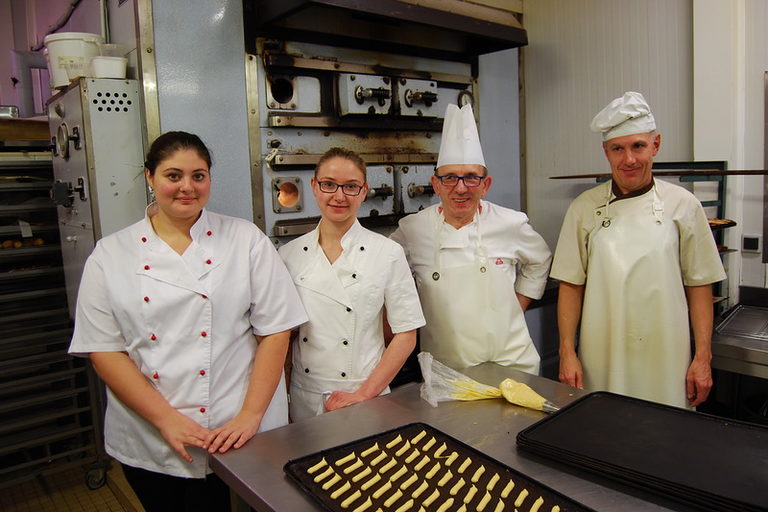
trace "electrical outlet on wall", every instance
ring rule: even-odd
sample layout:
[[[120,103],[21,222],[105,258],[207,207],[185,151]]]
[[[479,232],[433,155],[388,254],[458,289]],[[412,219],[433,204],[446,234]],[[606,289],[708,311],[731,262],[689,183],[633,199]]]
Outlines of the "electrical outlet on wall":
[[[741,251],[745,253],[762,253],[762,237],[759,235],[742,235],[742,246]]]

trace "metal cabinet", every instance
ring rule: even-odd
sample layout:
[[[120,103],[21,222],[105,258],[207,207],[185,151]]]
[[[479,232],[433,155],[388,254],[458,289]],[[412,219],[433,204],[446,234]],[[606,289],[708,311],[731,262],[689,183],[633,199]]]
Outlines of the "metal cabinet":
[[[72,358],[67,353],[72,330],[67,304],[56,207],[48,194],[54,180],[50,153],[20,153],[0,153],[0,299],[0,327],[4,335],[0,338],[0,488],[28,479],[72,467],[91,464],[87,477],[87,484],[94,489],[104,483],[104,466],[97,411],[100,400],[91,383],[95,382],[84,361]]]

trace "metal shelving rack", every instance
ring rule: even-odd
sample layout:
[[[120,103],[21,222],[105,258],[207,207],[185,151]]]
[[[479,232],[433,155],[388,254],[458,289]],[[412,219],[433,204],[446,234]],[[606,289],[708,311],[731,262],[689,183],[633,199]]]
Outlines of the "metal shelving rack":
[[[14,152],[0,154],[0,244],[5,245],[0,250],[0,327],[4,335],[0,339],[0,488],[69,468],[87,465],[86,482],[90,488],[98,488],[105,482],[106,458],[102,447],[100,427],[100,398],[92,371],[85,361],[72,358],[66,353],[73,330],[68,309],[56,208],[49,195],[53,180],[51,157],[48,153]]]

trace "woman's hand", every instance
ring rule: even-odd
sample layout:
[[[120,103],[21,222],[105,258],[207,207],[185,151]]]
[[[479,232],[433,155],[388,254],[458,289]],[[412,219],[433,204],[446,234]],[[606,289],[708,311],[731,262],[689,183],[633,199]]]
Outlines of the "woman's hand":
[[[157,427],[163,437],[170,446],[188,462],[193,462],[193,459],[186,450],[184,446],[192,446],[203,448],[211,432],[183,414],[175,410],[157,423]]]
[[[203,448],[208,450],[209,453],[224,453],[231,448],[237,449],[241,447],[257,433],[262,417],[254,412],[242,410],[230,421],[218,428],[212,430],[205,441]]]
[[[325,407],[326,411],[331,411],[339,409],[361,402],[368,400],[368,397],[364,396],[359,389],[358,391],[352,393],[340,391],[334,391],[329,397],[325,403]]]

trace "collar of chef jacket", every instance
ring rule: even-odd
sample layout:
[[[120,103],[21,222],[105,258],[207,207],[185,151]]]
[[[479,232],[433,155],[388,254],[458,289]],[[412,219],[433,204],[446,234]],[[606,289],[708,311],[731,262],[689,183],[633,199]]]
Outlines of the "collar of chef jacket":
[[[211,238],[207,233],[211,232],[210,219],[205,209],[202,210],[200,216],[190,229],[192,242],[182,255],[179,255],[155,233],[149,217],[157,212],[157,203],[152,203],[146,208],[144,222],[147,241],[140,246],[140,257],[143,264],[136,272],[141,275],[145,275],[153,279],[187,289],[199,294],[207,294],[200,281],[206,275],[221,264],[220,258],[224,255],[217,254]]]
[[[357,285],[360,281],[362,276],[361,272],[354,261],[355,250],[359,250],[360,240],[364,229],[356,219],[353,224],[341,238],[342,253],[336,261],[331,265],[319,244],[319,226],[313,231],[307,247],[308,264],[299,274],[296,278],[296,284],[307,288],[315,292],[326,296],[349,308],[353,307],[351,298],[347,290],[351,286]],[[327,270],[335,273],[340,278],[336,280],[329,280],[324,277],[328,273],[317,270],[320,265],[327,266]]]

